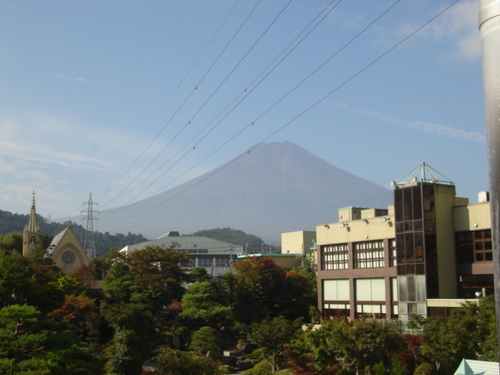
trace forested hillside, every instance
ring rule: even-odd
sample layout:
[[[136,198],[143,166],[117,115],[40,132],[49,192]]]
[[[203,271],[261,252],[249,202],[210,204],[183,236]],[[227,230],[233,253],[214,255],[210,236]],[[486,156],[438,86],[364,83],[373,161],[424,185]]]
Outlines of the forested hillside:
[[[247,234],[242,231],[229,228],[217,228],[215,229],[201,230],[190,235],[195,236],[202,236],[242,246],[250,253],[264,252],[268,253],[276,251],[276,248],[264,243],[262,239],[254,235]],[[97,256],[103,256],[110,250],[118,250],[128,245],[144,242],[148,240],[141,234],[135,234],[129,233],[125,235],[120,233],[112,234],[108,232],[103,233],[95,231],[94,234]],[[70,224],[83,247],[85,235],[85,228],[81,224],[69,221],[64,223],[51,222],[37,214],[37,222],[40,227],[41,232],[52,238],[69,224]],[[22,233],[26,224],[28,223],[29,215],[14,214],[7,211],[0,210],[0,235],[4,235],[13,232]]]
[[[114,235],[107,232],[103,233],[99,232],[94,232],[94,236],[97,256],[105,255],[110,250],[118,250],[127,245],[143,242],[148,240],[142,235],[129,233],[126,235],[119,233]],[[85,229],[82,225],[70,221],[63,223],[50,222],[41,216],[37,214],[37,223],[40,227],[40,231],[52,238],[70,224],[83,247],[85,235]],[[7,211],[0,210],[0,235],[15,232],[22,233],[26,224],[28,223],[29,215],[14,214]]]

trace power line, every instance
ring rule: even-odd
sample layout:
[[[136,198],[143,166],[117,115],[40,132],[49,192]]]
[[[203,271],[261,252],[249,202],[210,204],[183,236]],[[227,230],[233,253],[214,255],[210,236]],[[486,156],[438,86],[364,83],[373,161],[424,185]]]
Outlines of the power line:
[[[192,151],[232,112],[267,78],[304,40],[343,0],[338,0],[338,3],[333,7],[330,6],[337,0],[332,0],[282,51],[274,58],[274,60],[265,67],[257,77],[255,77],[248,87],[256,83],[250,90],[246,89],[241,93],[222,110],[202,129],[176,153],[165,163],[167,163],[178,155],[182,149],[185,149],[189,143],[195,139],[227,109],[239,98],[245,93],[244,97],[240,100],[193,146],[179,159],[172,165],[162,173],[144,189],[124,204],[124,206],[130,203],[143,193],[162,177]],[[290,4],[292,0],[290,0],[242,58],[212,94],[184,127],[176,135],[148,166],[149,167],[170,145],[191,122],[195,117],[208,102],[222,85],[235,70],[281,15]],[[285,53],[306,31],[309,27],[310,29],[285,55]],[[311,28],[312,24],[317,20],[323,14],[320,20]],[[281,55],[282,57],[270,70],[270,68],[278,59]],[[155,172],[145,179],[151,178]],[[126,186],[129,187],[137,178],[130,184]],[[258,82],[257,80],[262,77]]]
[[[280,11],[247,51],[239,60],[233,68],[213,91],[211,94],[194,114],[191,118],[175,135],[167,144],[150,162],[123,190],[118,194],[120,194],[128,188],[151,166],[169,147],[192,122],[194,119],[209,102],[245,59],[284,12],[293,0],[289,0],[287,4]],[[129,200],[126,204],[134,200],[139,195],[152,185],[152,182],[151,184],[134,197]],[[260,2],[259,1],[248,16],[245,22],[247,21]]]
[[[157,139],[177,114],[184,106],[198,88],[227,49],[242,29],[252,15],[260,4],[262,0],[258,0],[258,1],[236,31],[235,31],[230,39],[223,48],[199,81],[194,88],[184,100],[181,104],[150,143],[147,147],[134,162],[133,165],[138,161]],[[168,147],[172,142],[171,140],[167,145],[144,169],[137,175],[118,193],[110,200],[105,205],[110,203],[124,192],[149,168]],[[189,125],[189,121],[181,130],[181,132]],[[127,171],[128,171],[133,167],[131,166]]]
[[[131,219],[151,211],[156,208],[168,202],[203,182],[223,169],[227,167],[248,153],[291,124],[329,97],[348,84],[390,53],[417,33],[460,1],[456,0],[451,4],[443,9],[409,34],[370,62],[363,67],[321,98],[291,119],[245,152],[223,165],[209,173],[195,183],[190,185],[181,191],[155,206],[128,217],[120,220]],[[243,128],[229,139],[216,150],[197,164],[199,164],[237,136],[254,124],[253,122]],[[398,0],[381,15],[388,13],[386,12],[401,0]],[[269,109],[262,113],[257,119],[261,118]],[[381,17],[380,15],[377,19]]]
[[[241,0],[237,0],[234,4],[218,27],[212,35],[212,36],[183,77],[159,111],[156,114],[153,119],[132,148],[132,150],[137,146],[156,120],[166,107],[192,71],[213,41],[234,10]],[[125,176],[142,157],[145,153],[152,145],[164,130],[167,125],[166,123],[163,128],[159,131],[151,142],[144,149],[141,153],[123,173],[102,195],[106,194],[108,192],[125,177]],[[104,206],[108,205],[116,196],[104,204]]]

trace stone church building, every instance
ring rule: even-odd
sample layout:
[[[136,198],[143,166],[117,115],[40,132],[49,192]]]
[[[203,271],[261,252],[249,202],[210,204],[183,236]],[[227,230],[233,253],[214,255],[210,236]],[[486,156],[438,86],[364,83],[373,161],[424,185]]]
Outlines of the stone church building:
[[[68,226],[55,236],[46,251],[46,256],[51,257],[55,265],[65,273],[74,272],[78,270],[81,266],[90,264],[88,257],[77,239],[71,227],[72,226]],[[23,233],[23,256],[29,255],[37,246],[38,240],[41,233],[36,221],[35,193],[33,193],[31,209],[28,223],[25,227]]]

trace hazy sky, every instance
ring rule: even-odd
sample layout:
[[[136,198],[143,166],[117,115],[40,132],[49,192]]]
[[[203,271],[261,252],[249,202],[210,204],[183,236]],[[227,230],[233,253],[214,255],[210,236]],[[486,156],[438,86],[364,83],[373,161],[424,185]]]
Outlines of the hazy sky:
[[[424,161],[456,183],[458,195],[477,201],[477,192],[488,189],[487,162],[477,1],[440,0],[260,0],[155,0],[0,1],[0,209],[25,214],[29,212],[32,191],[36,191],[38,213],[54,218],[79,215],[91,192],[100,210],[143,199],[208,171],[263,141],[291,141],[338,167],[389,189],[391,180],[400,180]]]

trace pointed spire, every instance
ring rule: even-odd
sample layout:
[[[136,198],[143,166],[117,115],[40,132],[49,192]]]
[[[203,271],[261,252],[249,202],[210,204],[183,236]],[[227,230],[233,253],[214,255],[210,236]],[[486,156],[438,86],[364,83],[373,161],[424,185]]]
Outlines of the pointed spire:
[[[29,218],[28,229],[30,233],[36,233],[38,230],[38,228],[36,220],[36,212],[35,195],[35,191],[33,191],[33,195],[31,209]]]

